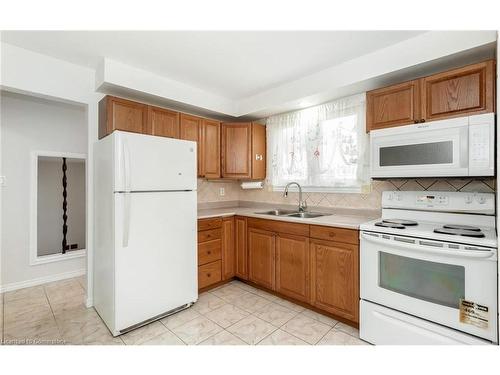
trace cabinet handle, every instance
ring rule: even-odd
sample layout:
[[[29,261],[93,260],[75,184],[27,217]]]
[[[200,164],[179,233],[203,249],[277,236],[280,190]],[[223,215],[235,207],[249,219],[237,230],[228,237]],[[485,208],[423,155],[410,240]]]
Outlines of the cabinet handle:
[[[263,156],[260,154],[255,154],[255,158],[258,162],[259,161],[263,160]]]

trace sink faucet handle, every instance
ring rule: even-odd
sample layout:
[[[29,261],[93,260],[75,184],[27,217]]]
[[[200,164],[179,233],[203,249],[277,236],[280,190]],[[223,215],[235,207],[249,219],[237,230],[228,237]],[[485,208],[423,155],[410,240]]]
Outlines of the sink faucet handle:
[[[307,210],[307,203],[304,199],[304,201],[299,202],[299,211],[303,212]]]

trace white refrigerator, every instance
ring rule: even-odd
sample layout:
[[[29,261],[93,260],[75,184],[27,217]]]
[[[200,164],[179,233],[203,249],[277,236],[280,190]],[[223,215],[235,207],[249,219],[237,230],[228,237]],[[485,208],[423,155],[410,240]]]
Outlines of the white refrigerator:
[[[95,143],[94,150],[95,223],[94,232],[94,306],[114,336],[118,335],[189,306],[197,300],[197,195],[196,142],[116,131]]]

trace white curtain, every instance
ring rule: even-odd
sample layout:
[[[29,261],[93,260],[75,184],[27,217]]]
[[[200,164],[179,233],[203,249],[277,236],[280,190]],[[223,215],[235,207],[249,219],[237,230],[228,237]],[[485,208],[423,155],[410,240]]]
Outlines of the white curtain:
[[[303,110],[281,115],[273,116],[267,119],[267,129],[270,179],[273,188],[280,191],[288,182],[295,181],[303,186],[305,191],[330,191],[361,192],[366,191],[369,182],[368,137],[365,131],[365,93],[336,100],[332,102]]]

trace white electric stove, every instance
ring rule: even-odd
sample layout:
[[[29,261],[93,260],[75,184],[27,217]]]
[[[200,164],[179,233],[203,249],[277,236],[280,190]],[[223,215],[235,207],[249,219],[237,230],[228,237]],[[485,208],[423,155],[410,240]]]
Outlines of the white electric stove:
[[[478,344],[498,342],[497,311],[497,238],[495,226],[495,207],[494,194],[485,193],[388,191],[382,194],[382,218],[360,225],[360,338],[375,344]]]

